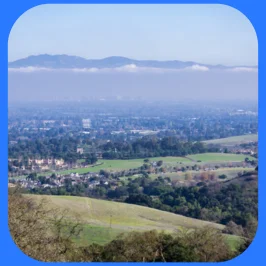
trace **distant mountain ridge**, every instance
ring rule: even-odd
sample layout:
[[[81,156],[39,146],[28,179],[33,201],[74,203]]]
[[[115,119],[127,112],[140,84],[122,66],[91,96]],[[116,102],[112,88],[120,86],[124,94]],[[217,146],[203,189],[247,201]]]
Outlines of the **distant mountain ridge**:
[[[133,65],[137,67],[153,68],[170,69],[182,69],[191,67],[196,66],[205,67],[209,69],[218,69],[218,70],[238,68],[252,68],[257,69],[257,66],[233,66],[213,65],[203,64],[191,61],[167,60],[169,61],[147,60],[139,60],[131,59],[126,57],[118,56],[113,56],[101,59],[87,59],[80,57],[76,56],[64,55],[56,55],[43,54],[39,55],[34,55],[8,63],[8,68],[24,68],[31,67],[40,68],[63,69],[75,69],[96,68],[100,69],[105,68],[113,68],[122,67],[128,65]]]

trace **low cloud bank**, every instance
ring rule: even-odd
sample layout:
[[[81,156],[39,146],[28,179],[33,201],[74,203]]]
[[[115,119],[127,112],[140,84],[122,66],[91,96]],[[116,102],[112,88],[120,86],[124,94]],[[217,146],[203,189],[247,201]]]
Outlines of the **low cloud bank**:
[[[196,64],[189,67],[178,69],[163,68],[145,67],[140,67],[133,64],[129,64],[131,65],[126,65],[121,67],[109,68],[63,68],[57,69],[53,68],[33,67],[9,68],[8,71],[11,72],[29,73],[38,72],[62,72],[85,73],[165,73],[188,72],[202,72],[215,71],[219,71],[223,72],[223,71],[236,73],[239,72],[258,72],[257,68],[247,67],[237,67],[222,69],[211,69],[205,66]]]

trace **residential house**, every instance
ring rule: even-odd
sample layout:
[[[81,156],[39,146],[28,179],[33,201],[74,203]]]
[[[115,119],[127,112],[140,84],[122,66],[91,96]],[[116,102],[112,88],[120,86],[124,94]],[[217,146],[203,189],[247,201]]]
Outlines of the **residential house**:
[[[83,148],[77,148],[77,153],[82,154],[83,154],[84,150]]]

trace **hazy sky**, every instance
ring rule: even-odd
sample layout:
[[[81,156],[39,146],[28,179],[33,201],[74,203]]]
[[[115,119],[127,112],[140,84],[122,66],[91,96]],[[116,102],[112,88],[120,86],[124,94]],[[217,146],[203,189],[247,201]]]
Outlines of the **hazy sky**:
[[[253,72],[232,72],[220,71],[214,72],[210,71],[202,72],[199,71],[155,74],[153,73],[97,73],[53,71],[41,72],[30,73],[14,72],[9,72],[9,101],[60,100],[68,99],[79,100],[93,97],[100,98],[104,98],[113,96],[132,97],[141,97],[145,99],[154,100],[160,99],[177,101],[182,100],[221,100],[225,101],[229,100],[240,101],[244,100],[257,101],[258,93],[257,73]]]
[[[33,55],[46,53],[51,54],[65,54],[81,56],[87,58],[100,58],[117,55],[138,59],[148,59],[194,61],[201,63],[232,65],[257,65],[257,40],[255,32],[251,24],[242,13],[230,7],[222,5],[79,5],[44,5],[33,8],[22,15],[17,21],[11,31],[9,41],[9,61]]]

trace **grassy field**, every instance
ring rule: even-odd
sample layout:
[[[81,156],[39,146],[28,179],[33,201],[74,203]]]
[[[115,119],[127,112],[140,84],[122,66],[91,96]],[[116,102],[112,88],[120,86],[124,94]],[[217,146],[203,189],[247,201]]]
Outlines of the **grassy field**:
[[[100,165],[86,167],[84,168],[74,168],[67,170],[58,171],[54,172],[44,172],[37,175],[50,175],[53,173],[60,174],[65,175],[63,174],[77,173],[82,174],[90,172],[98,172],[101,170],[115,171],[131,169],[140,167],[144,163],[143,159],[136,159],[132,160],[100,160],[96,163]]]
[[[241,154],[237,154],[219,153],[202,153],[204,154],[200,154],[190,155],[187,157],[195,161],[201,160],[200,161],[205,163],[218,162],[241,162],[245,160],[245,158],[250,158],[248,159],[253,160],[254,158],[250,156]]]
[[[165,177],[169,177],[172,181],[179,180],[183,180],[185,177],[186,173],[190,173],[193,175],[199,175],[204,171],[188,171],[186,172],[182,172],[166,173],[154,174],[148,175],[152,178],[155,178],[159,176]],[[233,178],[237,176],[238,172],[247,171],[251,170],[249,169],[251,168],[237,167],[234,167],[230,168],[218,168],[220,169],[210,171],[210,172],[214,172],[217,177],[220,175],[224,174],[229,178]],[[132,178],[131,176],[132,180],[134,177]]]
[[[190,155],[186,157],[188,158],[182,157],[159,157],[149,158],[150,162],[163,160],[164,166],[177,166],[181,164],[186,165],[194,165],[195,163],[199,164],[200,163],[196,161],[201,161],[200,164],[209,163],[213,163],[238,162],[244,161],[247,156],[251,160],[255,159],[247,155],[237,154],[213,153],[205,153],[201,154]],[[67,170],[57,171],[53,173],[64,174],[77,173],[82,174],[90,172],[98,172],[101,170],[106,170],[112,172],[122,170],[127,170],[137,168],[144,164],[144,159],[134,159],[130,160],[100,160],[96,163],[100,165],[85,167],[87,168],[75,168]],[[53,172],[44,172],[37,175],[51,175]]]
[[[142,206],[128,204],[94,199],[84,197],[62,196],[51,196],[29,195],[37,200],[43,197],[49,200],[49,207],[63,209],[68,209],[68,214],[70,219],[78,215],[81,219],[84,225],[84,232],[80,238],[75,240],[82,245],[95,242],[101,244],[109,241],[122,232],[127,232],[132,230],[136,231],[157,230],[162,230],[168,232],[173,232],[183,228],[199,228],[205,226],[210,226],[219,229],[224,229],[223,225],[200,220],[187,217]]]
[[[103,245],[108,243],[114,239],[120,234],[128,232],[127,230],[118,229],[114,228],[99,226],[91,225],[87,224],[89,225],[84,224],[82,228],[82,234],[78,237],[74,238],[73,241],[80,246],[85,246],[89,244],[97,243],[98,244]]]
[[[256,134],[251,134],[247,135],[244,135],[231,137],[218,139],[203,141],[204,143],[209,144],[213,144],[228,145],[238,145],[243,143],[247,143],[251,142],[258,141],[258,135]]]
[[[158,161],[162,160],[165,165],[171,165],[173,166],[181,163],[186,165],[190,165],[194,162],[188,159],[189,158],[196,161],[199,160],[203,162],[239,162],[244,161],[246,157],[252,159],[250,156],[234,154],[214,153],[206,153],[204,154],[189,155],[188,158],[180,157],[161,157],[149,158],[150,162],[154,161]],[[101,165],[86,167],[88,168],[79,168],[61,171],[58,171],[59,174],[79,173],[81,174],[89,172],[98,172],[101,170],[106,170],[111,172],[114,171],[125,170],[137,168],[143,165],[144,162],[143,159],[133,159],[131,160],[99,160],[97,163]]]
[[[190,160],[184,157],[176,157],[172,156],[168,156],[166,157],[159,157],[149,158],[150,162],[153,161],[158,161],[162,160],[163,162],[169,164],[167,163],[171,164],[184,163],[190,162]]]
[[[129,160],[100,160],[97,162],[98,166],[92,166],[84,168],[79,168],[67,170],[59,171],[55,172],[59,174],[64,174],[77,173],[82,174],[90,172],[98,172],[101,170],[106,170],[112,172],[112,171],[127,170],[137,168],[143,165],[144,163],[144,159],[133,159]],[[154,161],[158,161],[162,160],[164,163],[168,164],[187,163],[191,162],[189,159],[181,157],[157,157],[153,158],[149,158],[150,162]],[[52,172],[48,172],[45,174],[52,174]]]

